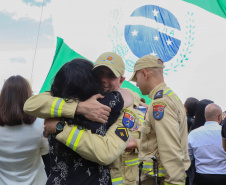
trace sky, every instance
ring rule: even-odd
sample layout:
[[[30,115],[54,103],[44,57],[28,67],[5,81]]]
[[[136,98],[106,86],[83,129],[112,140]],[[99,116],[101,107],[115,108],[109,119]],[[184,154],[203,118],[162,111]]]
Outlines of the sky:
[[[32,82],[33,91],[37,92],[39,91],[45,79],[50,67],[54,53],[55,45],[51,11],[51,0],[45,0],[43,5],[43,0],[0,0],[0,57],[1,61],[0,76],[0,89],[2,88],[4,81],[13,75],[20,75],[28,79]],[[39,23],[41,18],[41,24]]]

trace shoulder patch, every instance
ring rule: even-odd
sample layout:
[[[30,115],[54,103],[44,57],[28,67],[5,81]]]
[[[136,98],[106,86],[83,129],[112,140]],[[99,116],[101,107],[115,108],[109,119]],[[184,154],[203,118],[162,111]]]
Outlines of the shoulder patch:
[[[134,125],[135,120],[136,116],[133,112],[125,108],[124,110],[124,114],[123,119],[122,121],[124,126],[127,128],[132,128]]]
[[[163,90],[158,91],[155,95],[154,98],[155,99],[162,98],[163,96]]]
[[[123,141],[127,141],[129,137],[127,129],[124,127],[117,127],[115,131],[115,134],[120,137]]]
[[[152,104],[153,108],[153,115],[154,119],[159,120],[163,118],[164,114],[164,109],[166,106],[166,104],[162,102],[156,102]]]
[[[133,131],[137,131],[139,127],[138,123],[133,129]]]

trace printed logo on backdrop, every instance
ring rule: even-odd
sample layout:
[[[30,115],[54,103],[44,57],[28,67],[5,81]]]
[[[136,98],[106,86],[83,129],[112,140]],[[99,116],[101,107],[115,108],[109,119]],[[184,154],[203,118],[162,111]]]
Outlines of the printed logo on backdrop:
[[[170,70],[177,71],[177,67],[184,67],[186,62],[189,60],[189,56],[191,53],[191,47],[193,46],[194,36],[194,28],[195,30],[194,22],[193,13],[187,12],[186,15],[186,28],[181,30],[180,25],[176,17],[168,10],[164,8],[154,5],[145,5],[134,10],[132,14],[125,20],[121,9],[114,10],[111,14],[110,19],[110,27],[108,36],[111,40],[113,47],[113,51],[124,57],[126,69],[128,72],[132,72],[135,63],[137,59],[145,55],[152,55],[156,56],[160,58],[164,61],[165,65],[164,72],[166,75]],[[122,28],[122,23],[123,18],[126,22]]]

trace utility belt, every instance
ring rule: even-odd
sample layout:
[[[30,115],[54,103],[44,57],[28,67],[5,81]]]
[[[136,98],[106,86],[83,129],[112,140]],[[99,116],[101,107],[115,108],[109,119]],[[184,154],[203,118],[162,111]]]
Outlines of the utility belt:
[[[141,173],[142,173],[151,178],[154,178],[155,184],[155,185],[159,185],[161,180],[165,177],[165,172],[163,168],[163,167],[158,168],[158,161],[156,156],[151,156],[153,157],[149,157],[147,158],[151,158],[153,162],[146,162],[144,161],[145,159],[141,161],[139,165],[138,164],[139,170],[139,185],[141,185]]]

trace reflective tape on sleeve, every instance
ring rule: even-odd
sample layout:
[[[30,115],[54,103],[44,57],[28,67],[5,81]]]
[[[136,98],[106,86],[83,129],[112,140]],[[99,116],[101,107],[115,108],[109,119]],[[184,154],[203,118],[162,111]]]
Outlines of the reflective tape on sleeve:
[[[136,159],[125,161],[126,166],[131,166],[138,165],[139,164],[138,159],[137,157]]]
[[[112,179],[112,185],[122,185],[123,183],[123,178],[121,177],[117,178]]]
[[[70,133],[70,134],[66,142],[66,146],[67,146],[73,150],[74,151],[76,151],[76,149],[83,133],[84,131],[84,129],[80,130],[77,125],[75,125]]]
[[[56,98],[53,103],[51,107],[51,117],[61,117],[61,116],[63,105],[65,102],[66,101],[62,98]]]

